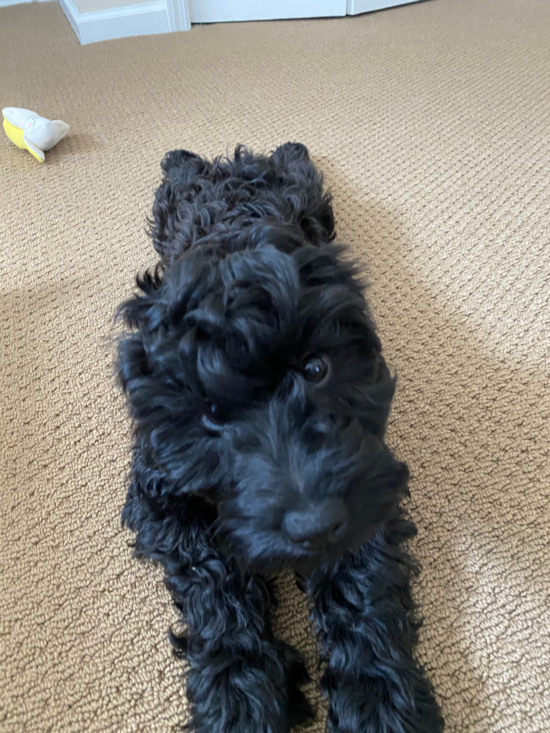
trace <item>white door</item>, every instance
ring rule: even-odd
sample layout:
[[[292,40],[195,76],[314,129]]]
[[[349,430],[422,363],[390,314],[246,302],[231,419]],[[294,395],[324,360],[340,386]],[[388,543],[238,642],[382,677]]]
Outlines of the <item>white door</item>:
[[[385,8],[419,0],[189,0],[189,7],[191,23],[212,23],[232,21],[242,21],[325,17],[331,17],[357,14]]]
[[[262,20],[342,16],[346,15],[346,0],[190,0],[190,14],[192,23],[211,23],[231,21],[241,21]]]

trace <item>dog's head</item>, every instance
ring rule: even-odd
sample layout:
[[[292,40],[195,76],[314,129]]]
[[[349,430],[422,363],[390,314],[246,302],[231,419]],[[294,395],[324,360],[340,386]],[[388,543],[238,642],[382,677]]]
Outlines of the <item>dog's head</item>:
[[[266,225],[249,230],[247,248],[235,250],[229,238],[225,247],[197,246],[166,268],[137,280],[141,292],[122,306],[123,319],[135,331],[119,343],[119,375],[126,392],[139,441],[165,476],[162,491],[166,501],[192,491],[217,506],[219,535],[245,563],[253,567],[307,569],[334,559],[367,540],[387,517],[406,490],[407,468],[395,459],[383,439],[395,385],[385,365],[360,286],[351,267],[333,244],[315,247],[296,240],[295,235]]]

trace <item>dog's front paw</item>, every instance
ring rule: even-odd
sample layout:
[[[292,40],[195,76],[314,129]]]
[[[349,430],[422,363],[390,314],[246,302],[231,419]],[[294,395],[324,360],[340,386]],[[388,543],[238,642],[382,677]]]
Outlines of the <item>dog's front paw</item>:
[[[324,689],[330,701],[327,723],[327,733],[404,733],[443,733],[444,723],[438,707],[429,691],[416,690],[415,696],[404,694],[399,685],[392,685],[391,680],[381,678],[367,677],[356,679],[329,679],[330,674],[324,677]]]
[[[282,663],[270,655],[256,655],[250,649],[249,654],[226,650],[198,665],[192,659],[187,686],[187,694],[192,707],[192,717],[190,728],[197,733],[290,733],[290,717],[288,713],[288,702],[285,688],[286,676]]]

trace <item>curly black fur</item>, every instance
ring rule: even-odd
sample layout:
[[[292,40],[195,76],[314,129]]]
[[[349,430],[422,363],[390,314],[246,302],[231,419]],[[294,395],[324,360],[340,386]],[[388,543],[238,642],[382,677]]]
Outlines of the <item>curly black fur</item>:
[[[328,729],[334,733],[438,733],[444,728],[431,686],[413,655],[417,628],[410,591],[410,576],[417,568],[402,545],[416,532],[399,507],[407,488],[408,468],[394,457],[383,440],[395,384],[385,364],[357,273],[333,242],[334,222],[330,199],[304,145],[288,143],[269,156],[256,156],[239,147],[233,158],[208,161],[186,151],[169,152],[162,164],[164,176],[155,198],[150,232],[161,261],[155,270],[137,278],[139,293],[121,306],[120,313],[132,331],[121,340],[118,353],[119,376],[127,397],[135,433],[134,458],[123,522],[137,533],[136,552],[164,564],[167,584],[186,621],[187,633],[172,640],[190,664],[187,692],[192,708],[191,728],[200,733],[284,733],[313,714],[300,688],[308,678],[301,655],[272,634],[273,597],[267,575],[286,566],[299,574],[312,602],[312,620],[319,633],[321,658],[327,663],[322,685],[330,703]]]

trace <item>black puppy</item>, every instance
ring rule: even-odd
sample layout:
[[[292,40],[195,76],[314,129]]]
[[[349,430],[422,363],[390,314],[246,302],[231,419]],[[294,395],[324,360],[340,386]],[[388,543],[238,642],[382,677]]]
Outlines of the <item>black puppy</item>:
[[[266,158],[238,147],[233,158],[208,161],[186,151],[169,152],[162,164],[164,178],[156,194],[150,233],[162,263],[137,280],[140,293],[121,305],[121,315],[132,332],[120,341],[117,365],[135,428],[133,467],[122,522],[137,532],[136,551],[165,565],[167,583],[187,625],[187,635],[173,638],[174,646],[190,662],[187,690],[192,709],[191,728],[200,733],[284,733],[313,714],[300,688],[308,677],[300,654],[273,634],[271,622],[273,599],[268,576],[285,567],[295,571],[311,600],[311,614],[325,668],[321,686],[329,701],[328,730],[334,733],[435,733],[444,729],[432,687],[413,655],[417,628],[409,581],[417,567],[403,545],[416,531],[398,504],[407,491],[408,470],[385,446],[384,434],[394,388],[355,270],[332,241],[334,224],[330,199],[304,145],[288,143]]]

